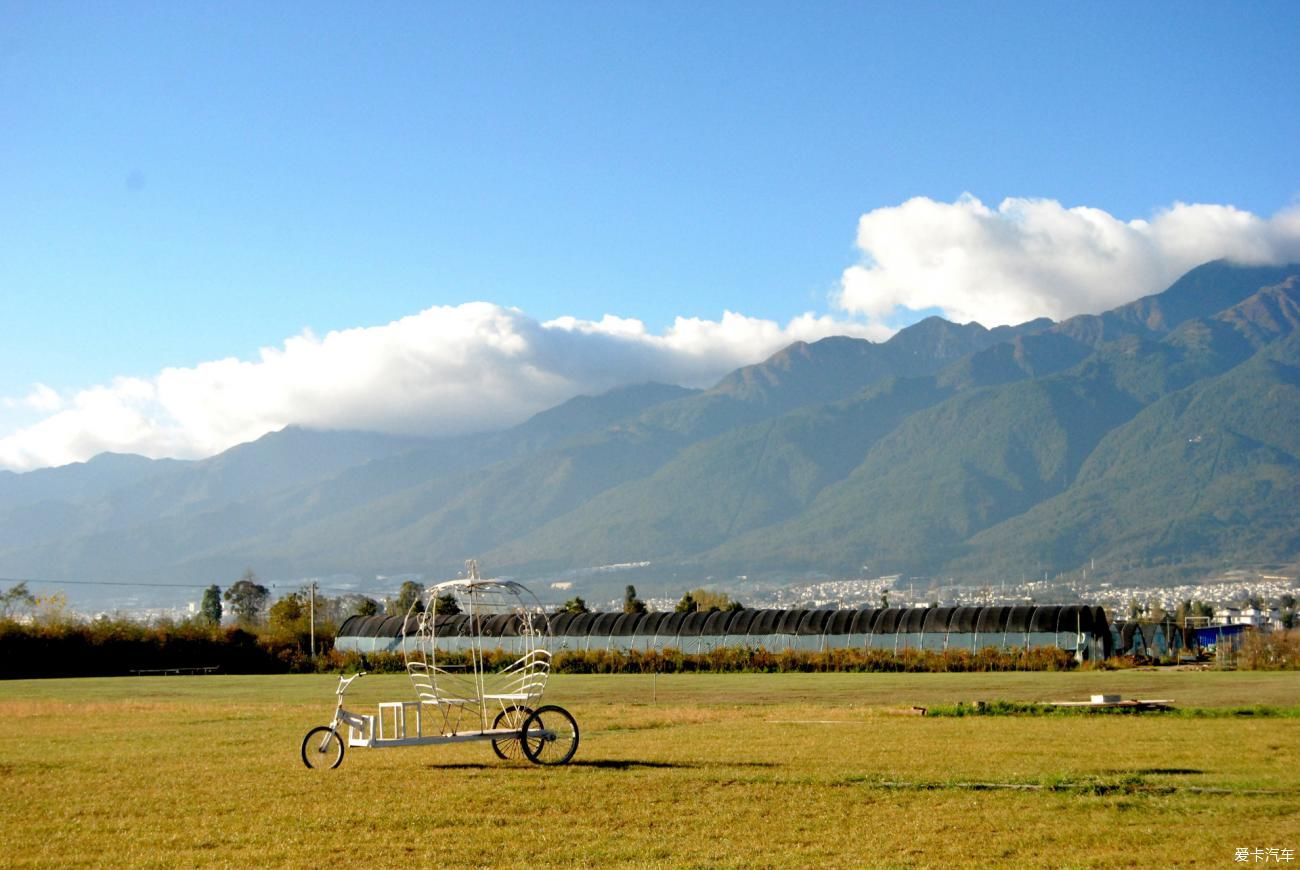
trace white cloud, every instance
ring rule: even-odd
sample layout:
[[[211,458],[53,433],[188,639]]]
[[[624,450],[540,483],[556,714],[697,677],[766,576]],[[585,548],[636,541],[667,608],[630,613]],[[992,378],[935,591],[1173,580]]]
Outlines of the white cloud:
[[[37,422],[0,439],[0,466],[25,469],[82,460],[105,450],[149,455],[200,458],[290,424],[431,435],[479,431],[513,424],[576,395],[598,393],[617,386],[654,380],[694,386],[707,386],[737,366],[756,362],[795,340],[813,340],[836,333],[883,339],[891,330],[806,314],[784,326],[727,311],[719,321],[680,318],[661,335],[651,334],[639,320],[607,316],[595,323],[566,317],[541,324],[519,310],[478,302],[452,307],[436,307],[383,326],[335,331],[318,338],[309,331],[261,351],[258,360],[221,359],[186,368],[170,368],[149,379],[122,379],[81,391],[65,401],[46,387],[37,386],[26,404],[51,413]]]
[[[912,312],[938,308],[950,319],[991,325],[1102,310],[1162,289],[1190,267],[1221,256],[1252,264],[1300,259],[1300,207],[1265,218],[1227,206],[1177,204],[1146,220],[1122,221],[1097,208],[1065,208],[1052,200],[1006,199],[994,210],[968,195],[952,204],[919,198],[861,216],[857,241],[865,260],[845,271],[834,302],[863,321],[807,313],[783,325],[728,311],[717,321],[680,317],[662,334],[651,333],[641,321],[609,315],[596,322],[566,317],[540,323],[519,310],[482,302],[432,308],[386,325],[295,336],[247,361],[231,358],[162,371],[151,378],[123,378],[63,396],[40,383],[23,399],[0,399],[0,407],[39,415],[36,422],[0,436],[0,467],[26,469],[83,460],[105,450],[182,458],[207,456],[290,424],[431,435],[464,433],[507,426],[574,396],[650,380],[705,387],[736,367],[758,361],[791,342],[844,333],[883,341]]]
[[[41,412],[45,414],[52,414],[64,405],[64,399],[54,390],[43,384],[33,384],[30,393],[19,399],[0,399],[0,406]]]
[[[1084,207],[1066,208],[1051,199],[1006,199],[994,210],[967,194],[951,204],[918,197],[897,206],[872,210],[859,219],[857,242],[865,261],[844,271],[837,304],[846,311],[864,314],[878,322],[897,317],[901,308],[913,311],[937,308],[949,319],[993,325],[1020,322],[1044,315],[1058,320],[1080,313],[1096,313],[1163,289],[1192,267],[1221,257],[1248,264],[1282,263],[1300,259],[1300,208],[1292,207],[1266,219],[1230,206],[1180,203],[1156,213],[1151,220],[1123,221],[1102,210]]]

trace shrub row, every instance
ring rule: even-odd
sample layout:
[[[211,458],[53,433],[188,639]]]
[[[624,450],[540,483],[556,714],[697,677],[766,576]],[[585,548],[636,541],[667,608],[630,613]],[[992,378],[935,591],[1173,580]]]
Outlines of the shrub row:
[[[866,649],[837,649],[820,652],[796,650],[769,651],[764,648],[725,647],[693,655],[674,648],[646,651],[560,651],[553,659],[553,672],[583,674],[861,672],[928,672],[1063,671],[1076,667],[1072,656],[1066,651],[1048,647],[1025,650],[1003,650],[988,648],[975,653],[963,649],[944,652],[909,650],[900,652]],[[404,672],[405,664],[401,654],[341,652],[336,650],[318,659],[315,670],[330,671]],[[515,654],[492,650],[485,655],[489,670],[504,667],[513,661]],[[439,658],[447,666],[464,666],[469,663],[466,653],[448,653]]]
[[[215,668],[224,673],[278,673],[312,668],[307,642],[302,638],[269,634],[258,635],[237,627],[216,628],[190,622],[144,625],[129,620],[101,619],[92,621],[49,624],[22,624],[12,621],[0,621],[0,679],[124,675],[139,671],[198,668]],[[328,640],[323,643],[328,654]]]

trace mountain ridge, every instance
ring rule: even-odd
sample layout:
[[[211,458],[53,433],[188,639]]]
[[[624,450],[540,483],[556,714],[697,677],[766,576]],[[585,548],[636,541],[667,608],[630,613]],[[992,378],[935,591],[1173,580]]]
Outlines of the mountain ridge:
[[[842,337],[795,343],[701,391],[650,383],[571,400],[506,430],[445,440],[287,429],[198,463],[99,457],[81,466],[0,477],[0,574],[56,579],[101,576],[228,582],[249,565],[265,576],[448,574],[473,555],[502,572],[528,577],[616,563],[651,562],[645,582],[677,576],[801,576],[820,573],[986,574],[1032,563],[1049,571],[1071,570],[1082,558],[1120,561],[1150,575],[1214,564],[1223,552],[1269,564],[1300,560],[1300,541],[1286,530],[1300,508],[1295,446],[1277,431],[1299,422],[1294,348],[1300,319],[1300,267],[1241,267],[1217,261],[1192,270],[1164,291],[1098,315],[994,328],[927,318],[878,343]],[[1241,425],[1207,427],[1201,441],[1221,451],[1222,466],[1199,465],[1206,450],[1163,454],[1144,441],[1170,431],[1168,419],[1211,420],[1216,411]],[[1187,488],[1160,478],[1180,468],[1205,477],[1201,502],[1188,506]],[[1173,516],[1168,529],[1155,529],[1142,516]],[[1273,513],[1266,517],[1247,501],[1251,492]],[[1234,515],[1251,528],[1233,533]],[[1090,518],[1086,535],[1075,518]]]

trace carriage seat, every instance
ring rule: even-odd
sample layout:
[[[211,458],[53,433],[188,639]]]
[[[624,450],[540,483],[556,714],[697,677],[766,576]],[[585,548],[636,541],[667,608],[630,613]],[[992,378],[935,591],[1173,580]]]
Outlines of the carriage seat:
[[[438,705],[453,706],[462,706],[475,703],[471,699],[456,697],[445,693],[439,690],[436,683],[435,676],[441,671],[423,662],[413,661],[407,663],[408,674],[415,689],[420,702]]]
[[[497,675],[497,682],[504,691],[484,693],[484,701],[495,701],[517,705],[534,701],[542,695],[551,665],[551,656],[548,650],[538,648],[526,654]]]

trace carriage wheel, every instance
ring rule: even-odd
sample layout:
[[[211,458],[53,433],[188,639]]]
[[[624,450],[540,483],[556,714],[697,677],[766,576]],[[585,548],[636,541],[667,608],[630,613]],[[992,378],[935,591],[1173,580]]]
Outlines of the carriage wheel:
[[[344,743],[338,732],[329,726],[319,726],[309,731],[302,742],[301,754],[304,765],[311,769],[332,769],[339,767],[344,755]]]
[[[504,709],[497,714],[491,727],[495,730],[502,727],[519,729],[524,720],[533,712],[530,708],[521,706]],[[511,760],[519,758],[521,753],[521,743],[520,738],[517,734],[509,737],[493,738],[491,743],[493,750],[498,757],[504,760]]]
[[[551,765],[566,764],[573,756],[579,744],[579,731],[576,721],[565,709],[554,705],[545,705],[531,713],[524,722],[521,731],[523,754],[533,763]]]

